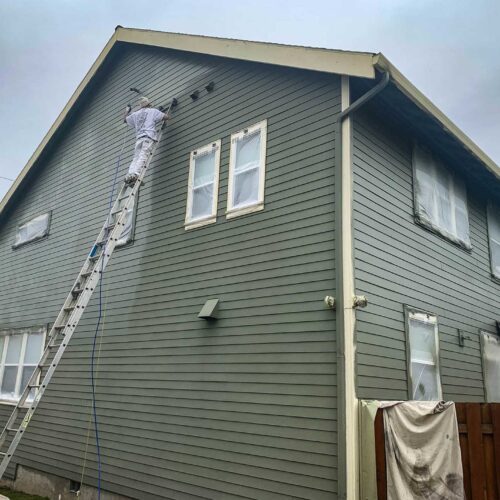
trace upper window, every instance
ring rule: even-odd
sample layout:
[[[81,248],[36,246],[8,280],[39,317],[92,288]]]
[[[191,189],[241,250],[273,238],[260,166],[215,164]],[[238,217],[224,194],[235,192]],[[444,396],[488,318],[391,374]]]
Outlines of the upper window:
[[[221,140],[219,140],[196,150],[191,152],[190,157],[190,166],[189,173],[187,206],[185,224],[187,229],[215,222],[216,218],[219,172]]]
[[[38,328],[11,330],[0,330],[0,399],[8,401],[17,401],[27,384],[43,353],[46,329],[42,327]]]
[[[488,230],[491,264],[492,275],[500,280],[500,207],[490,205],[488,208],[487,220],[488,218]]]
[[[429,401],[442,399],[442,395],[439,368],[438,349],[438,328],[436,316],[421,312],[407,310],[407,334],[408,356],[409,384],[409,396],[411,400],[420,400]]]
[[[466,248],[470,249],[469,225],[465,185],[461,180],[452,175],[446,167],[428,151],[416,145],[413,154],[415,198],[415,209],[417,220],[422,224]]]
[[[14,248],[22,245],[42,238],[48,235],[50,223],[50,212],[38,216],[19,226],[15,236]]]
[[[135,224],[137,207],[138,199],[138,191],[134,197],[134,200],[131,209],[127,213],[125,217],[124,226],[119,238],[116,243],[116,247],[120,247],[125,245],[133,240],[135,231]],[[133,188],[129,186],[123,194],[124,198],[120,202],[119,208],[122,208],[125,204],[128,198],[127,194],[128,195]]]
[[[492,334],[485,332],[481,332],[481,346],[483,362],[483,366],[484,380],[486,392],[486,400],[489,402],[500,402],[500,338]]]
[[[227,217],[263,209],[264,199],[265,161],[266,153],[267,121],[261,122],[231,135]]]

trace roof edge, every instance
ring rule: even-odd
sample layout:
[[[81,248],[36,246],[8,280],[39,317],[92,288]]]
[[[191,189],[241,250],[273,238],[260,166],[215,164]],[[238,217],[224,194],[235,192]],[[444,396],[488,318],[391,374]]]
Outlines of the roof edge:
[[[395,85],[421,109],[437,121],[438,121],[446,132],[457,139],[468,151],[472,155],[478,159],[494,176],[500,179],[500,167],[476,144],[437,107],[402,74],[381,52],[373,56],[373,67],[381,71],[388,72]]]

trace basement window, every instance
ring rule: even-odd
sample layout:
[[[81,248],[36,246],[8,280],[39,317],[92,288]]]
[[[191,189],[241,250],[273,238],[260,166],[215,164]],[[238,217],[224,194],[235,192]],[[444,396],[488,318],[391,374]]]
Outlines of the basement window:
[[[438,344],[439,343],[437,317],[428,313],[406,309],[408,374],[409,388],[409,399],[426,401],[441,400],[442,396],[439,365]]]
[[[49,229],[51,216],[50,212],[37,216],[19,226],[17,230],[13,247],[16,248],[23,245],[46,237],[49,233]]]
[[[495,278],[500,279],[500,207],[496,206],[490,205],[487,212],[489,245],[490,251],[491,270],[492,274]]]
[[[500,337],[487,332],[480,332],[481,347],[483,366],[483,372],[487,402],[495,402],[500,403]]]
[[[448,170],[443,163],[432,155],[428,150],[416,145],[414,149],[413,158],[415,202],[415,215],[417,222],[463,247],[467,249],[471,248],[469,232],[469,224],[465,184]]]
[[[267,121],[265,120],[252,126],[231,135],[227,216],[228,218],[264,209],[264,189],[267,131]]]
[[[26,386],[43,353],[46,331],[46,327],[34,327],[36,328],[0,330],[0,399],[9,402],[16,402]]]
[[[190,163],[188,183],[188,192],[185,225],[186,229],[189,229],[216,222],[219,175],[220,155],[221,141],[219,140],[191,152],[190,157]]]
[[[116,243],[116,248],[122,247],[129,243],[133,242],[135,231],[135,225],[137,208],[138,200],[138,192],[137,190],[131,209],[127,213],[125,220],[123,229],[117,242]],[[132,187],[127,187],[125,192],[123,194],[124,197],[126,197],[132,189]],[[127,200],[126,198],[120,201],[120,209],[124,206]]]

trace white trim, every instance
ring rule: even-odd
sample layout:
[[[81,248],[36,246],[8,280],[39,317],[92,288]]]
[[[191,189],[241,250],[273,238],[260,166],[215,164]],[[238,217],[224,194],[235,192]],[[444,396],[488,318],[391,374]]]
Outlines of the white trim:
[[[230,218],[258,211],[263,210],[264,206],[266,153],[267,143],[267,119],[245,128],[231,135],[230,157],[226,218]],[[256,202],[247,205],[235,207],[233,205],[233,188],[235,175],[236,147],[237,141],[245,137],[251,136],[256,133],[260,133],[259,172],[258,198]]]
[[[357,499],[359,495],[359,420],[358,408],[359,404],[356,392],[356,367],[355,363],[356,355],[355,327],[356,313],[353,307],[353,297],[355,296],[353,246],[353,222],[352,218],[353,204],[352,151],[352,121],[349,114],[341,123],[342,159],[342,184],[341,189],[342,201],[342,237],[339,242],[342,246],[343,265],[343,288],[341,292],[343,296],[344,309],[337,314],[343,314],[344,331],[342,332],[344,339],[345,385],[344,389],[345,403],[345,418],[346,448],[345,452],[346,474],[346,499]],[[350,85],[348,76],[341,76],[341,111],[347,109],[350,104]]]
[[[198,149],[191,151],[190,156],[188,180],[188,192],[186,206],[185,225],[185,229],[192,229],[216,222],[217,207],[218,203],[219,180],[220,162],[221,140],[219,139]],[[194,176],[196,163],[196,159],[204,155],[212,153],[214,151],[214,176],[213,185],[212,208],[210,214],[201,218],[190,219],[190,214],[192,210],[194,183]]]

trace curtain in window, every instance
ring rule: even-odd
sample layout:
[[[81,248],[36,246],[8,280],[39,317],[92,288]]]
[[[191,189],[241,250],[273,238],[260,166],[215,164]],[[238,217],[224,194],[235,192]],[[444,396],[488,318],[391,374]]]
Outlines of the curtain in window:
[[[415,209],[418,220],[424,225],[442,234],[452,240],[470,249],[469,223],[468,216],[466,192],[464,183],[449,172],[444,165],[433,157],[431,153],[420,147],[415,147],[414,156],[415,178]]]
[[[410,319],[409,326],[409,332],[411,363],[411,384],[412,390],[411,399],[428,401],[441,399],[438,367],[435,324]]]
[[[481,332],[481,339],[483,359],[483,364],[487,401],[500,403],[500,337],[485,332]]]
[[[242,207],[247,205],[251,205],[259,201],[260,155],[261,141],[260,129],[258,132],[238,139],[236,146],[236,151],[233,182],[233,208]]]
[[[492,274],[496,277],[500,279],[500,208],[491,206],[488,209],[488,228]]]
[[[46,235],[49,227],[49,220],[51,214],[47,213],[36,217],[25,224],[19,227],[16,236],[14,246],[17,246],[35,239],[42,237]]]
[[[212,215],[215,180],[215,157],[216,151],[214,150],[209,153],[201,155],[195,158],[195,163],[194,167],[192,193],[192,203],[190,220],[197,220]]]

